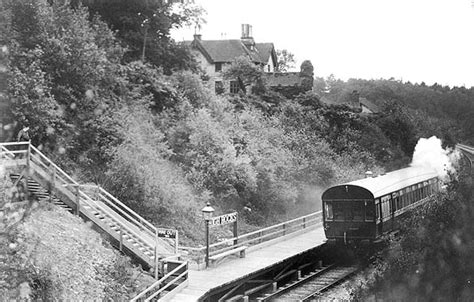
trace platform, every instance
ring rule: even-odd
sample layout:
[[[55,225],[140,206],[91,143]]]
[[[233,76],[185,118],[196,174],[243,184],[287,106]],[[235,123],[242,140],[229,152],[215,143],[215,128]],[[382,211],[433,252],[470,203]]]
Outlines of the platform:
[[[313,229],[297,235],[293,234],[281,237],[279,241],[272,244],[268,244],[258,249],[249,249],[245,258],[236,257],[228,260],[218,265],[217,267],[199,271],[189,270],[188,286],[174,296],[170,301],[184,301],[188,302],[197,301],[216,288],[222,287],[236,282],[258,272],[267,269],[288,259],[311,250],[323,244],[326,238],[321,224]]]

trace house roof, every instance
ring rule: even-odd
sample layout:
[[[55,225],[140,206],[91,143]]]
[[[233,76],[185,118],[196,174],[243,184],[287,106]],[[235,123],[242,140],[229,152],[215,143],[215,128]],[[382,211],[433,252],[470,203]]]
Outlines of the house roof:
[[[273,56],[274,63],[276,63],[276,56],[274,53],[274,47],[273,43],[255,43],[255,47],[251,49],[244,44],[240,39],[231,39],[229,40],[195,40],[191,42],[190,41],[186,43],[199,49],[210,62],[231,62],[236,58],[242,56],[247,56],[254,62],[266,64],[271,56]]]
[[[379,113],[381,111],[379,107],[370,101],[365,98],[360,97],[362,98],[359,99],[360,101],[361,106],[365,106],[366,107],[373,113]]]
[[[274,73],[266,73],[266,77],[267,83],[270,87],[285,86],[297,86],[301,84],[301,80],[300,73],[298,72],[290,72],[280,73],[276,72]]]

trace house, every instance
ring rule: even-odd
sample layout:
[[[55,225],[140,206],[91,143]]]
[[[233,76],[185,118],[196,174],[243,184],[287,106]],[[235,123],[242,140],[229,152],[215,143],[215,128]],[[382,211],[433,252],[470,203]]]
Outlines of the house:
[[[361,97],[359,100],[361,111],[361,113],[368,114],[376,114],[381,112],[381,109],[376,105],[370,101],[365,98]]]
[[[226,70],[235,59],[241,56],[246,56],[254,63],[259,66],[266,72],[274,72],[277,66],[277,56],[273,43],[256,43],[252,36],[252,26],[248,24],[242,24],[242,34],[241,39],[207,40],[203,40],[201,34],[195,34],[193,41],[184,42],[191,47],[191,51],[201,68],[209,78],[208,82],[211,89],[218,94],[225,92],[236,93],[239,91],[239,85],[237,81],[228,81],[223,78],[222,72]]]
[[[360,96],[359,91],[355,90],[350,93],[344,94],[343,96],[336,100],[332,98],[328,98],[327,96],[322,96],[320,99],[321,102],[330,105],[346,105],[354,110],[355,110],[361,114],[368,115],[381,113],[381,109],[377,105],[365,98]]]

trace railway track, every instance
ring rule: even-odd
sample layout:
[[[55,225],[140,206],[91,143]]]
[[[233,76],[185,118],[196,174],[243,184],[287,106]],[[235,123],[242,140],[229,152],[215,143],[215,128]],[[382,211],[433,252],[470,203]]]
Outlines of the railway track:
[[[265,294],[264,296],[257,298],[257,301],[310,301],[318,298],[322,293],[339,284],[353,274],[358,271],[358,267],[354,265],[343,265],[334,264],[318,269],[297,280],[283,286],[273,293]]]

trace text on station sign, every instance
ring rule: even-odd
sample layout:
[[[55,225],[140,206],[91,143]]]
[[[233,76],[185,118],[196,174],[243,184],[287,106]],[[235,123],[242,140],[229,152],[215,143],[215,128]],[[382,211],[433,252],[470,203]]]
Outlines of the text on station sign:
[[[158,237],[171,238],[176,238],[176,235],[177,231],[172,229],[158,229]]]
[[[223,225],[237,221],[237,212],[232,212],[234,213],[231,213],[223,215],[216,217],[211,218],[209,222],[209,225],[212,226]]]

